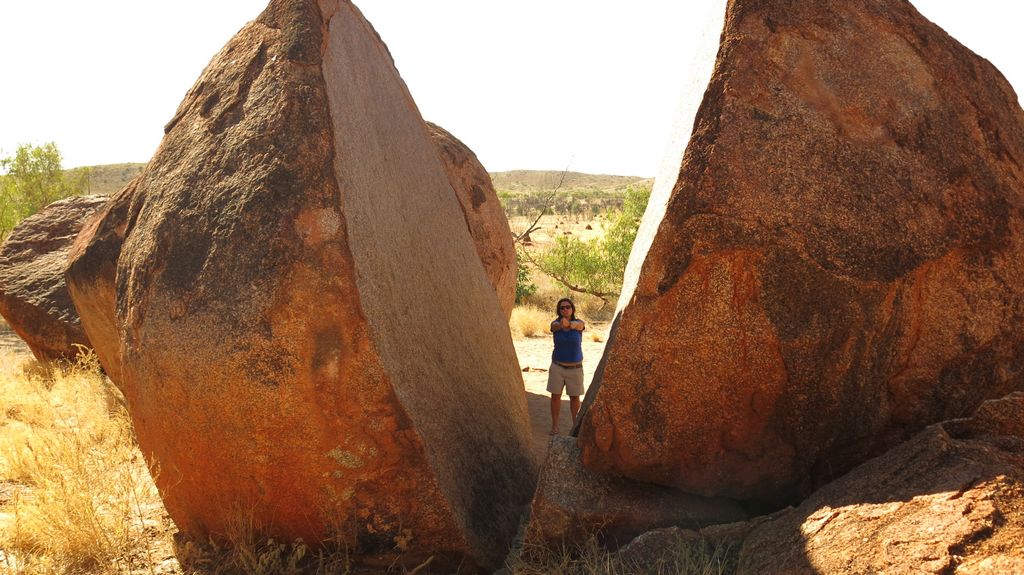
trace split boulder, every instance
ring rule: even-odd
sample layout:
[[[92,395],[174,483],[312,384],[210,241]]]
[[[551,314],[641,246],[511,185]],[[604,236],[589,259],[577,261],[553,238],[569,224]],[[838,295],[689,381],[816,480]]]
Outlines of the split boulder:
[[[78,356],[82,348],[77,346],[91,347],[83,329],[64,280],[64,268],[71,245],[87,220],[107,203],[108,197],[91,195],[66,198],[53,203],[19,223],[0,247],[0,313],[19,336],[25,341],[39,362],[72,361]]]
[[[1012,88],[997,70],[919,14],[908,1],[886,0],[843,2],[731,0],[728,5],[718,58],[685,150],[657,182],[632,255],[615,328],[585,404],[579,439],[586,467],[702,494],[790,502],[933,423],[965,414],[985,400],[1024,388],[1024,115]]]
[[[186,536],[222,538],[242,512],[262,534],[280,540],[337,541],[363,563],[414,566],[433,555],[435,565],[497,567],[507,551],[535,484],[525,397],[512,342],[501,306],[491,286],[430,135],[382,42],[352,3],[336,0],[275,0],[219,52],[184,99],[158,151],[134,185],[134,199],[92,235],[122,243],[114,277],[120,380],[144,455],[161,470],[156,479],[170,515]],[[109,254],[94,268],[109,281]]]

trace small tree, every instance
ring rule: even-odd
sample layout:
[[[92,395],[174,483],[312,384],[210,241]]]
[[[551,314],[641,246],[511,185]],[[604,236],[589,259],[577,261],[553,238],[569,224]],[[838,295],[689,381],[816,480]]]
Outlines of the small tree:
[[[540,270],[571,291],[596,296],[606,303],[612,298],[618,296],[621,289],[626,265],[638,230],[639,224],[650,196],[650,189],[639,189],[627,188],[622,210],[612,213],[605,236],[600,239],[583,241],[575,237],[561,236],[555,240],[555,245],[536,258],[529,258],[527,251],[522,251]]]
[[[525,249],[516,245],[517,261],[517,280],[515,296],[515,304],[522,304],[537,291],[538,287],[532,282],[529,269],[525,262],[526,257],[524,254]]]
[[[89,184],[89,172],[87,168],[65,172],[62,167],[62,156],[55,143],[49,142],[39,146],[21,143],[13,156],[0,158],[0,172],[4,173],[0,178],[0,243],[4,240],[13,228],[24,218],[34,214],[44,207],[57,200],[87,192]]]

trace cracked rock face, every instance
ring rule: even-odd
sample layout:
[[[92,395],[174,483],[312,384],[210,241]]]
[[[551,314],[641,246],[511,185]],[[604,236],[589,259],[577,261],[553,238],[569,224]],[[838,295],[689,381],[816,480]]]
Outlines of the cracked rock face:
[[[435,566],[496,567],[505,555],[535,483],[525,399],[515,354],[502,312],[428,131],[380,39],[354,6],[343,1],[274,0],[258,19],[244,27],[214,58],[180,106],[157,153],[107,220],[82,239],[83,268],[70,270],[92,294],[96,313],[113,304],[117,344],[106,360],[120,363],[119,385],[124,391],[143,453],[159,470],[156,480],[172,519],[190,537],[223,536],[240,512],[250,516],[260,533],[280,540],[333,541],[344,545],[362,563],[413,567],[433,555]],[[116,274],[106,268],[116,248]]]
[[[728,5],[720,52],[687,148],[670,179],[659,179],[629,267],[637,273],[620,300],[621,315],[609,340],[602,373],[590,390],[579,436],[585,466],[703,494],[789,502],[934,422],[963,415],[986,399],[1024,388],[1024,201],[1024,115],[1012,89],[999,72],[917,13],[908,1],[868,0],[830,4],[800,0],[732,0]]]
[[[70,248],[82,227],[109,199],[105,196],[73,196],[53,203],[19,223],[0,248],[0,313],[20,337],[25,341],[37,360],[44,363],[61,360],[70,361],[79,356],[80,346],[91,347],[64,281],[64,269]]]
[[[985,402],[972,419],[950,421],[930,427],[910,441],[865,464],[816,493],[797,508],[758,528],[746,539],[740,554],[739,575],[821,575],[855,573],[926,573],[959,574],[1024,572],[1024,421],[1024,393],[1019,392],[1002,399]]]

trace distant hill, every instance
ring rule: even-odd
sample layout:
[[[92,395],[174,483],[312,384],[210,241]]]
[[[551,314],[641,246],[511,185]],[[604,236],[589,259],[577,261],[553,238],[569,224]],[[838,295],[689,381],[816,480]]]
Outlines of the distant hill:
[[[143,170],[145,163],[122,163],[118,164],[98,165],[89,167],[90,173],[88,194],[110,195],[122,189],[126,184]]]
[[[557,187],[560,196],[565,195],[585,197],[620,197],[629,186],[638,187],[650,187],[653,183],[653,178],[645,178],[634,176],[600,175],[575,172],[565,172],[562,184],[558,187],[564,172],[556,171],[515,170],[490,173],[496,190],[505,201],[509,196],[532,195],[551,192]],[[89,193],[110,195],[118,191],[143,170],[146,164],[142,163],[122,163],[90,166],[90,180]]]
[[[496,190],[515,193],[522,192],[553,191],[563,177],[563,172],[556,171],[514,170],[503,172],[495,172],[490,174]],[[628,186],[640,187],[645,186],[650,187],[653,183],[653,178],[645,178],[634,176],[602,175],[589,174],[576,172],[564,172],[564,179],[559,190],[591,190],[605,192],[624,192]]]

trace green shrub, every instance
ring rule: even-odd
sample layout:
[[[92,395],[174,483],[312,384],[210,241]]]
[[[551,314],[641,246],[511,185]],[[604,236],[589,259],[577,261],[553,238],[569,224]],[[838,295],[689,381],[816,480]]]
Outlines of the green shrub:
[[[39,146],[21,143],[13,156],[0,158],[0,170],[4,175],[0,176],[0,243],[4,240],[13,228],[23,219],[37,212],[54,201],[87,192],[89,184],[89,169],[79,169],[66,172],[61,168],[62,156],[55,143],[49,142]]]
[[[607,302],[618,295],[621,290],[625,268],[638,230],[639,224],[650,196],[650,188],[633,189],[629,188],[625,195],[621,210],[611,213],[607,230],[603,238],[586,241],[564,235],[555,239],[555,245],[533,260],[540,270],[571,291],[593,295]]]

